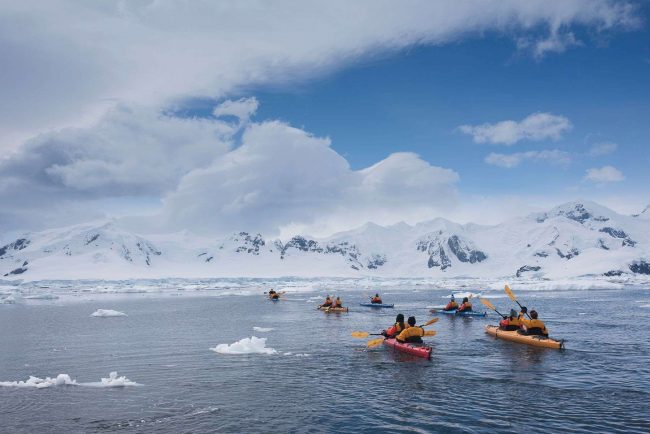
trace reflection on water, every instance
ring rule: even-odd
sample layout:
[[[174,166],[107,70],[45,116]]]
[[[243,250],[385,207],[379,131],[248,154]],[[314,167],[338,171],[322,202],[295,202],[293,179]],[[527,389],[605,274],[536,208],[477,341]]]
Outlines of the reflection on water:
[[[96,381],[115,370],[144,387],[100,389],[64,386],[41,389],[0,388],[0,432],[85,431],[235,432],[650,432],[650,357],[648,328],[638,318],[648,314],[633,301],[648,298],[647,291],[580,291],[559,293],[557,298],[517,291],[519,298],[540,312],[554,336],[567,339],[567,351],[536,348],[494,339],[484,333],[484,326],[499,318],[457,318],[445,316],[432,326],[439,334],[429,339],[434,349],[430,362],[381,347],[365,349],[365,341],[349,337],[353,330],[377,332],[391,324],[397,312],[416,315],[420,323],[430,317],[425,306],[442,304],[449,289],[412,293],[392,287],[386,301],[396,303],[396,309],[371,310],[354,305],[364,299],[361,292],[339,292],[352,309],[349,314],[327,315],[306,300],[321,294],[308,293],[280,303],[270,303],[258,295],[152,299],[127,298],[109,301],[0,306],[0,381],[26,380],[30,374],[42,377],[66,373],[80,382]],[[224,342],[229,344],[253,335],[267,338],[266,345],[277,350],[279,355],[219,355],[208,349]],[[123,311],[128,317],[96,318],[88,316],[99,307]],[[510,309],[510,300],[502,298],[493,300],[500,310]],[[253,332],[255,326],[275,329],[267,333]]]

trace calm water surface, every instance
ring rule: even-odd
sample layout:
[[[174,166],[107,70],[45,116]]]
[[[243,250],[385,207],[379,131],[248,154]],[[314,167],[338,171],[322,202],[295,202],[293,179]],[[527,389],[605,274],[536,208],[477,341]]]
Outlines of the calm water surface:
[[[0,381],[25,380],[31,375],[42,377],[66,373],[80,382],[98,381],[113,370],[144,386],[120,388],[54,387],[44,389],[0,388],[0,432],[252,432],[639,432],[650,433],[650,331],[647,325],[650,312],[650,290],[601,291],[516,292],[526,305],[539,311],[554,336],[567,339],[567,350],[561,351],[535,348],[497,340],[484,333],[484,325],[498,321],[495,315],[480,319],[443,317],[433,327],[439,334],[429,340],[434,348],[430,362],[391,352],[382,346],[366,351],[364,341],[349,337],[353,330],[376,332],[391,324],[396,313],[415,314],[422,323],[431,317],[426,306],[443,304],[448,290],[384,291],[384,301],[396,303],[396,309],[371,310],[356,305],[364,300],[361,291],[340,293],[351,309],[349,314],[328,315],[315,310],[314,293],[288,295],[288,300],[272,304],[261,296],[149,297],[110,298],[67,304],[54,301],[31,304],[0,305]],[[231,343],[252,335],[268,338],[267,345],[280,352],[276,355],[220,355],[208,349],[222,343]],[[88,316],[99,307],[127,312],[128,318],[95,318]],[[493,303],[505,312],[513,305],[507,298],[492,298]],[[253,332],[253,326],[275,328],[269,333]]]

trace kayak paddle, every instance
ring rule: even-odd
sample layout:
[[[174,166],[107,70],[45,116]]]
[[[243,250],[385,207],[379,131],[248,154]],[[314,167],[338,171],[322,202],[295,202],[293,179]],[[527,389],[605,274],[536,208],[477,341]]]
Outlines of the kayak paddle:
[[[377,338],[379,339],[374,339],[367,342],[367,348],[372,348],[382,344],[384,340],[384,338]]]
[[[424,331],[424,336],[434,336],[438,333],[436,331],[432,330],[426,330],[428,331]]]
[[[504,288],[506,293],[511,300],[516,302],[521,309],[522,307],[522,306],[516,298],[509,286],[506,284]],[[527,311],[526,314],[529,318],[530,319],[532,319],[528,313]]]
[[[425,325],[419,326],[422,327],[427,326],[437,322],[438,320],[439,322],[439,318],[437,317],[435,318],[434,318],[424,324]]]
[[[489,309],[494,310],[496,313],[505,318],[501,313],[497,311],[493,304],[487,299],[483,298],[480,298],[481,303]]]
[[[351,334],[352,337],[359,338],[365,338],[369,336],[379,336],[383,334],[379,333],[373,333],[358,331],[353,331]]]

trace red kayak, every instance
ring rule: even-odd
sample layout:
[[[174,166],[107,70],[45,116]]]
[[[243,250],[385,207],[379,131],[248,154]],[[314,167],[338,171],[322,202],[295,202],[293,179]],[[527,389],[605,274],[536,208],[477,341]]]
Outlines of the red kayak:
[[[432,348],[427,346],[420,345],[407,343],[401,343],[394,339],[386,339],[382,342],[386,345],[396,350],[419,357],[430,359]]]

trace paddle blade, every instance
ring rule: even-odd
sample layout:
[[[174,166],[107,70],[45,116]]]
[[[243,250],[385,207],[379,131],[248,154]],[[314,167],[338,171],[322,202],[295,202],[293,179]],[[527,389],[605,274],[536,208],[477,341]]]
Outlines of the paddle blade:
[[[515,296],[509,286],[506,284],[504,288],[505,291],[508,296],[511,300],[516,302],[517,300]]]
[[[379,339],[374,339],[367,342],[367,348],[372,348],[382,344],[384,340],[384,338],[377,338]]]
[[[357,338],[365,338],[369,336],[369,333],[367,332],[357,331],[353,331],[351,334],[352,337]]]
[[[434,318],[423,325],[423,327],[426,326],[436,323],[438,320],[439,322],[439,318],[435,317],[437,318]]]
[[[481,303],[488,308],[492,310],[495,310],[495,308],[493,304],[487,299],[483,298],[480,298]]]
[[[432,330],[428,330],[424,332],[424,336],[434,336],[438,333],[436,331]]]

